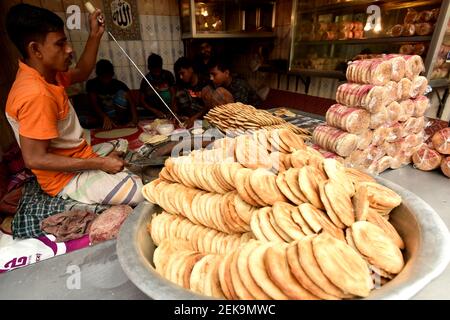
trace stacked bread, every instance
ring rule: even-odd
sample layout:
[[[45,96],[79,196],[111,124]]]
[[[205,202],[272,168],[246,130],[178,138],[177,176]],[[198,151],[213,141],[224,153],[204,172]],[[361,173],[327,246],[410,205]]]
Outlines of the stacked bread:
[[[162,207],[163,212],[154,215],[148,229],[157,248],[154,254],[155,270],[168,279],[195,292],[219,298],[234,299],[341,299],[368,296],[375,285],[382,285],[401,271],[404,265],[402,250],[406,246],[389,220],[389,213],[401,203],[401,198],[393,191],[376,183],[372,177],[352,168],[346,168],[335,159],[325,159],[320,153],[304,144],[300,137],[287,130],[256,132],[252,135],[214,141],[212,148],[195,151],[188,155],[167,160],[159,178],[144,186],[142,192],[147,200]],[[338,265],[332,261],[342,261]]]
[[[438,8],[430,10],[425,10],[418,12],[415,9],[409,8],[408,9],[404,19],[404,24],[398,24],[392,27],[389,33],[392,37],[409,36],[415,36],[413,35],[423,36],[432,34],[437,20],[439,16],[440,9]]]
[[[450,128],[444,128],[435,133],[432,137],[429,145],[425,144],[422,145],[413,153],[412,158],[415,167],[421,170],[425,171],[429,171],[441,168],[444,175],[450,178]]]
[[[337,104],[330,107],[326,115],[326,124],[317,127],[313,134],[313,140],[315,144],[344,158],[347,165],[366,170],[372,173],[380,173],[388,168],[396,169],[411,162],[411,157],[416,148],[424,142],[425,113],[430,103],[428,98],[424,96],[428,86],[428,80],[419,74],[425,70],[421,56],[391,55],[385,55],[380,58],[353,61],[348,67],[346,76],[349,82],[338,87],[336,95]]]
[[[277,116],[273,115],[267,111],[256,109],[255,107],[237,102],[218,106],[210,110],[204,118],[212,124],[224,132],[231,133],[243,134],[247,131],[256,131],[262,129],[270,130],[277,129],[287,129],[297,134],[302,135],[303,139],[309,139],[310,135],[309,131],[298,127]]]

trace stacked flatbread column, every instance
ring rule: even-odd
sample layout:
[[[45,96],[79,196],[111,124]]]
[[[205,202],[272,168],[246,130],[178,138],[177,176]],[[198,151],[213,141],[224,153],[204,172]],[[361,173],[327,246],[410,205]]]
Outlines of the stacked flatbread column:
[[[334,159],[326,159],[316,150],[304,144],[302,139],[288,130],[257,131],[252,135],[221,139],[214,142],[212,148],[193,151],[190,155],[167,159],[159,178],[144,186],[142,192],[146,199],[162,208],[163,212],[153,216],[148,231],[157,247],[153,259],[156,271],[169,280],[198,293],[218,298],[237,299],[346,299],[357,297],[367,297],[375,286],[384,284],[401,271],[404,264],[402,250],[406,246],[389,219],[392,210],[401,203],[401,198],[393,191],[376,183],[372,177],[356,169],[346,168]]]
[[[308,140],[310,139],[310,133],[308,130],[300,128],[292,124],[277,116],[273,115],[269,112],[265,110],[256,109],[255,107],[238,102],[224,105],[218,106],[210,110],[204,118],[212,124],[224,132],[227,132],[231,134],[244,134],[251,131],[256,131],[260,129],[265,129],[269,131],[273,129],[287,129],[297,134],[301,135],[303,139]]]
[[[326,124],[317,127],[313,133],[313,142],[320,147],[345,158],[345,163],[349,166],[367,170],[372,173],[380,173],[389,168],[394,169],[410,163],[412,155],[424,141],[425,113],[430,104],[429,99],[424,95],[428,85],[427,79],[419,74],[425,70],[421,56],[393,55],[386,55],[381,58],[355,61],[349,64],[346,75],[349,82],[338,87],[336,95],[337,104],[330,107],[326,115]]]

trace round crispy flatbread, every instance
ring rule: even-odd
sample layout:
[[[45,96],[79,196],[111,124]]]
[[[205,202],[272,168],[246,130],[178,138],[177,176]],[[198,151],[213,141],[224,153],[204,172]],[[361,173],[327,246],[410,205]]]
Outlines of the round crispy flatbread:
[[[168,261],[166,267],[164,271],[164,275],[163,276],[170,281],[176,283],[177,279],[176,274],[177,269],[175,269],[175,267],[177,263],[181,258],[183,260],[192,252],[188,251],[183,251],[177,250],[175,251],[169,255]]]
[[[258,207],[260,206],[248,193],[245,187],[245,183],[247,176],[251,174],[253,170],[246,168],[242,168],[237,171],[234,178],[236,189],[239,195],[244,201],[253,206]]]
[[[230,222],[230,200],[233,196],[233,192],[230,192],[230,193],[223,195],[220,202],[220,213],[218,221],[225,233],[231,234],[234,233],[233,230],[233,226]]]
[[[279,132],[279,136],[280,138],[284,143],[286,145],[289,147],[289,151],[291,152],[295,150],[306,149],[306,147],[302,138],[291,131],[287,129],[280,129]]]
[[[175,250],[175,249],[168,240],[164,240],[166,241],[161,241],[161,242],[158,247],[154,250],[153,259],[153,263],[155,267],[155,269],[159,274],[164,275],[165,269],[165,267],[167,264],[168,259],[170,256]]]
[[[234,194],[232,194],[231,196],[230,194],[228,205],[229,209],[228,213],[231,221],[235,227],[235,232],[240,233],[250,231],[250,229],[249,224],[242,220],[237,213],[236,209],[234,205]]]
[[[310,279],[325,292],[330,295],[335,296],[342,299],[352,297],[346,294],[339,288],[332,283],[323,273],[314,255],[313,249],[312,242],[315,236],[308,236],[298,242],[298,248],[299,260],[303,270]]]
[[[191,258],[197,255],[198,255],[198,253],[193,251],[186,251],[187,254],[183,255],[180,255],[176,261],[174,263],[172,267],[171,279],[170,280],[176,283],[181,286],[184,286],[184,273],[186,269],[187,265],[187,261]]]
[[[235,155],[238,162],[245,167],[253,169],[260,168],[264,168],[268,169],[272,168],[272,163],[271,159],[267,150],[253,140],[252,136],[245,136],[244,135],[236,137],[236,144]]]
[[[257,241],[251,241],[241,247],[238,257],[237,261],[238,271],[240,277],[243,283],[249,292],[258,300],[269,300],[272,298],[266,294],[258,285],[253,279],[250,272],[250,267],[248,261],[250,253],[254,251],[258,247],[262,244]]]
[[[370,206],[379,209],[391,209],[396,207],[400,205],[402,201],[401,197],[396,193],[392,190],[388,188],[377,183],[369,182],[362,182],[360,185],[366,186],[368,191]]]
[[[182,274],[183,280],[183,284],[182,286],[187,289],[190,289],[190,278],[192,271],[193,268],[198,261],[203,258],[206,254],[202,253],[197,253],[194,255],[190,256],[186,258],[185,263],[183,275]]]
[[[371,208],[368,211],[367,221],[368,221],[376,225],[382,229],[394,242],[400,249],[404,249],[405,247],[404,241],[402,239],[395,228],[388,220],[384,218],[375,210]]]
[[[276,176],[268,170],[262,169],[257,169],[251,174],[250,179],[250,184],[252,188],[259,197],[267,204],[272,205],[278,201],[287,201],[286,197],[282,194],[276,183]]]
[[[336,227],[331,221],[326,214],[312,205],[307,203],[306,203],[299,206],[299,209],[305,221],[312,227],[309,221],[313,220],[319,225],[321,230],[340,240],[345,241],[345,237],[342,229]]]
[[[234,252],[230,252],[226,254],[226,255],[222,260],[219,266],[219,278],[220,286],[225,296],[228,300],[237,300],[238,298],[235,292],[231,282],[230,265],[233,255]]]
[[[163,181],[159,178],[157,178],[146,184],[142,187],[142,193],[145,199],[151,203],[156,204],[157,204],[157,200],[154,196],[154,190],[155,186],[161,182]]]
[[[325,175],[321,171],[316,168],[310,166],[306,166],[301,168],[299,172],[299,185],[302,192],[306,197],[311,204],[320,209],[325,208],[320,198],[319,183],[327,180]]]
[[[264,260],[265,254],[269,247],[273,246],[272,242],[271,243],[263,244],[258,247],[252,252],[250,253],[248,261],[250,273],[253,279],[262,290],[269,296],[273,299],[280,300],[288,300],[289,298],[286,294],[281,291],[270,278],[267,272]]]
[[[355,186],[355,188],[357,184],[361,182],[374,182],[375,184],[376,180],[373,177],[368,174],[365,173],[360,170],[353,168],[345,168],[345,172],[346,172],[348,178],[352,181]]]
[[[297,208],[287,203],[283,202],[275,202],[272,208],[272,214],[274,221],[278,226],[281,229],[290,237],[295,240],[303,238],[305,235],[300,226],[293,220],[291,216],[291,212],[297,210]]]
[[[276,183],[278,187],[285,197],[287,198],[293,203],[297,205],[304,203],[301,199],[296,196],[291,190],[286,180],[286,176],[285,172],[281,172],[283,173],[279,173],[276,179]]]
[[[340,221],[347,226],[351,226],[355,221],[355,217],[351,199],[348,193],[343,192],[340,185],[337,185],[337,182],[329,181],[324,184],[324,191],[327,198],[334,212],[339,218]]]
[[[249,225],[250,223],[251,218],[253,214],[256,209],[256,207],[252,206],[243,200],[239,195],[239,194],[235,193],[234,196],[234,205],[236,212],[239,216],[245,223]]]
[[[291,210],[291,217],[294,222],[300,227],[305,235],[311,235],[315,234],[314,230],[312,229],[302,216],[300,211],[299,210],[297,206],[295,209],[296,210]]]
[[[330,180],[335,182],[348,193],[351,198],[355,193],[355,189],[352,181],[348,177],[346,173],[345,168],[338,161],[334,159],[329,158],[323,160],[323,168],[326,174]]]
[[[269,240],[265,235],[261,229],[260,218],[259,220],[260,214],[259,216],[259,211],[264,209],[265,208],[261,208],[254,213],[251,218],[250,225],[252,231],[256,238],[257,239],[263,242],[268,242]]]
[[[368,217],[369,205],[369,201],[367,187],[358,184],[356,187],[356,192],[352,199],[353,208],[354,208],[355,217],[356,221],[366,221]]]
[[[233,288],[237,295],[239,299],[244,300],[254,300],[255,296],[250,292],[244,284],[243,279],[242,280],[238,271],[238,267],[237,263],[240,251],[240,249],[234,252],[232,256],[232,259],[230,263],[230,271]]]
[[[237,210],[236,207],[234,199],[237,194],[233,194],[233,195],[230,200],[229,204],[230,208],[231,218],[240,226],[239,231],[239,233],[251,232],[250,224],[243,220]],[[254,209],[252,207],[250,214],[251,215]]]
[[[260,197],[251,186],[250,178],[253,173],[252,171],[252,174],[247,175],[244,181],[244,187],[248,194],[258,205],[263,207],[269,205],[269,204]]]
[[[294,241],[287,249],[286,253],[289,267],[292,273],[299,283],[306,289],[314,295],[322,299],[331,300],[338,300],[339,298],[328,294],[315,284],[306,274],[302,268],[299,261],[298,250],[298,243]]]
[[[103,139],[115,139],[123,137],[126,137],[134,134],[139,131],[138,130],[137,128],[123,128],[119,129],[115,129],[107,131],[103,131],[95,133],[94,135],[96,138]]]
[[[284,231],[276,222],[274,218],[273,211],[269,212],[269,221],[272,227],[276,232],[284,241],[284,242],[289,243],[295,240]]]
[[[288,263],[286,250],[288,246],[283,244],[270,247],[266,250],[264,258],[267,273],[275,285],[286,295],[291,299],[308,300],[316,300],[319,298],[314,295],[303,287],[296,279],[291,272]]]
[[[300,188],[299,181],[299,173],[300,169],[298,168],[291,168],[284,172],[284,173],[286,181],[290,189],[295,196],[299,199],[304,202],[308,202],[308,200],[306,197],[302,192]]]
[[[371,264],[389,273],[397,274],[404,268],[404,261],[403,256],[399,248],[389,236],[379,227],[369,222],[363,221],[358,221],[351,226],[353,239],[355,244],[358,249],[367,259]]]
[[[312,240],[312,244],[314,256],[322,271],[329,280],[335,285],[340,288],[343,292],[362,297],[367,297],[373,287],[373,284],[367,264],[352,248],[343,241],[341,241],[327,234],[320,234]]]
[[[218,270],[222,257],[217,255],[209,267],[205,276],[204,283],[204,291],[205,295],[214,297],[220,299],[226,299],[221,288],[218,274]]]
[[[284,240],[275,230],[270,222],[270,218],[269,216],[272,212],[272,210],[269,206],[258,211],[259,218],[260,228],[262,232],[267,239],[272,242],[284,242]]]
[[[342,229],[346,227],[341,221],[335,212],[330,203],[326,195],[324,186],[330,181],[324,181],[319,184],[319,188],[320,196],[321,200],[324,205],[326,213],[333,223],[337,227]]]
[[[205,294],[204,291],[204,282],[209,269],[212,265],[217,256],[209,253],[199,260],[194,266],[191,273],[190,280],[190,290],[194,291],[201,294]]]

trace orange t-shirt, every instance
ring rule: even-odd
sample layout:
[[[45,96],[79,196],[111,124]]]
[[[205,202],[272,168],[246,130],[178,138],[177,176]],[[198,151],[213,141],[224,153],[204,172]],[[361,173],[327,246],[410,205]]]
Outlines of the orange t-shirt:
[[[58,73],[57,77],[58,85],[49,84],[37,70],[19,61],[19,69],[12,87],[9,93],[6,105],[6,116],[13,129],[16,139],[20,145],[19,135],[29,138],[40,140],[50,140],[49,153],[75,158],[92,158],[97,156],[83,138],[83,130],[65,91],[65,87],[70,86],[70,73]],[[57,195],[72,178],[76,174],[69,172],[60,172],[44,170],[33,170],[42,189],[51,196]]]

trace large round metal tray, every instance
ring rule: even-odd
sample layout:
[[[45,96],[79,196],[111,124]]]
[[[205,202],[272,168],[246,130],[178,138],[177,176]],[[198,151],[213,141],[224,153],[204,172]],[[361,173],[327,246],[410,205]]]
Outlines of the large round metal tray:
[[[405,241],[405,267],[394,279],[380,288],[373,291],[367,299],[409,299],[442,273],[450,261],[450,237],[448,229],[435,211],[426,203],[416,195],[405,189],[393,183],[382,178],[377,178],[379,182],[400,194],[403,200],[402,204],[391,213],[391,221]],[[179,299],[183,300],[198,299],[208,299],[209,297],[196,294],[173,283],[160,276],[154,269],[152,258],[155,246],[146,228],[151,219],[151,214],[162,209],[146,202],[138,206],[128,218],[122,227],[118,237],[117,246],[117,252],[120,263],[124,271],[131,281],[141,290],[150,297],[154,299]]]

